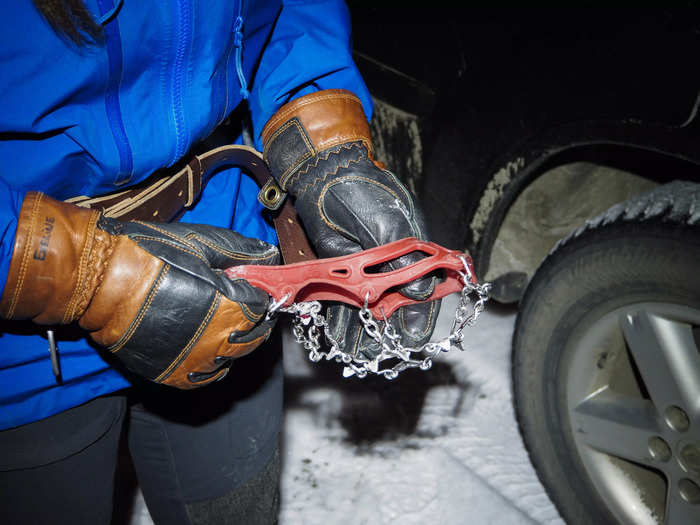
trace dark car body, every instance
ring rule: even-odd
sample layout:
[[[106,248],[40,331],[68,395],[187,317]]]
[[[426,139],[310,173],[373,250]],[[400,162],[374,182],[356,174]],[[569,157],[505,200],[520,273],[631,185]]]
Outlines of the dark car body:
[[[379,111],[374,127],[390,152],[390,165],[418,195],[430,224],[433,240],[450,247],[470,249],[479,275],[494,281],[494,298],[508,302],[518,300],[537,265],[551,246],[557,234],[541,246],[532,246],[529,263],[492,265],[493,248],[504,229],[504,218],[523,191],[542,175],[560,165],[583,162],[612,167],[655,183],[679,179],[698,180],[700,157],[700,125],[698,118],[700,71],[696,64],[700,49],[700,13],[691,9],[518,9],[503,10],[369,7],[351,4],[356,60],[380,107],[383,102],[416,120],[381,122],[387,112]],[[547,206],[554,206],[572,190],[564,186],[559,190],[550,190]],[[611,205],[602,198],[601,205],[589,204],[594,215]],[[584,196],[589,200],[610,190],[603,187]],[[574,228],[583,218],[567,217],[565,224]],[[634,183],[626,182],[625,198],[634,193]],[[416,143],[420,149],[420,158],[415,158]]]

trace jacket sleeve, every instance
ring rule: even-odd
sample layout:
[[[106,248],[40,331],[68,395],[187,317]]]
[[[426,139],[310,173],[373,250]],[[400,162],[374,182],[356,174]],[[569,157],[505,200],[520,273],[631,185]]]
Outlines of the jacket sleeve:
[[[0,298],[3,292],[9,270],[12,254],[17,226],[17,222],[24,194],[13,190],[0,178]]]
[[[257,148],[262,148],[260,136],[262,129],[271,116],[284,104],[293,99],[319,90],[330,89],[347,89],[359,97],[369,121],[372,113],[372,100],[352,58],[350,17],[345,3],[341,0],[307,1],[285,1],[268,43],[264,50],[252,85],[249,101]]]

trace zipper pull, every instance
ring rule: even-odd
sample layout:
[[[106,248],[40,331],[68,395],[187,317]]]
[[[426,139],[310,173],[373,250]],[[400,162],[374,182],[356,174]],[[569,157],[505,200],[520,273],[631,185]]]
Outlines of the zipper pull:
[[[240,93],[244,100],[248,99],[250,94],[247,88],[247,83],[242,68],[242,58],[243,36],[242,30],[243,26],[243,17],[239,14],[234,25],[234,35],[235,57],[236,69],[240,85],[241,86]]]
[[[102,15],[97,21],[97,23],[103,26],[110,21],[121,8],[124,0],[118,0],[114,2],[113,7]]]

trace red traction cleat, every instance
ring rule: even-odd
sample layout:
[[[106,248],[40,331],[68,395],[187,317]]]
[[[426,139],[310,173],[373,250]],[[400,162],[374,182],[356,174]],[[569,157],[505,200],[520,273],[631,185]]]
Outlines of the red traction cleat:
[[[282,306],[288,306],[295,302],[318,301],[338,301],[360,308],[366,304],[375,318],[389,317],[397,308],[420,301],[403,296],[397,289],[403,285],[437,270],[443,270],[444,278],[437,284],[433,293],[426,301],[435,300],[463,289],[466,279],[474,285],[478,284],[473,269],[471,257],[464,253],[414,238],[407,238],[346,256],[314,260],[280,266],[247,265],[231,267],[225,270],[225,274],[232,279],[242,278],[271,295]],[[416,251],[424,253],[425,257],[416,263],[388,271],[379,271],[379,265]]]

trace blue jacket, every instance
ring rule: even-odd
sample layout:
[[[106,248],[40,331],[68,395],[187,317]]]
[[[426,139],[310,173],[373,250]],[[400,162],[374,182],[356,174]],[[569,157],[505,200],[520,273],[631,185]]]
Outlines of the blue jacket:
[[[196,141],[203,139],[247,96],[258,148],[261,129],[272,114],[288,100],[320,89],[343,88],[353,91],[362,99],[368,118],[372,102],[351,58],[349,17],[344,3],[336,0],[309,2],[293,1],[179,0],[86,0],[86,6],[105,28],[105,45],[79,48],[57,37],[29,0],[16,0],[0,3],[0,160],[0,287],[3,291],[12,252],[18,212],[25,192],[38,189],[57,199],[104,193],[141,181],[157,169],[175,164]],[[81,337],[58,341],[63,385],[55,383],[43,330],[20,322],[0,323],[0,429],[21,425],[66,410],[93,398],[128,386],[127,380],[104,362],[97,350]],[[230,227],[246,235],[274,242],[275,235],[261,218],[255,183],[235,169],[218,173],[205,187],[200,201],[181,220]]]

